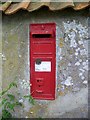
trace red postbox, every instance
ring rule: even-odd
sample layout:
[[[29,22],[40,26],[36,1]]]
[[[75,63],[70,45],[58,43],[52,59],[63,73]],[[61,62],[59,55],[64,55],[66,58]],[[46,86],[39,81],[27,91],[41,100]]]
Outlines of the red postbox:
[[[38,99],[44,99],[51,100],[55,99],[55,90],[56,74],[56,27],[55,23],[43,23],[39,24],[30,24],[30,77],[31,91],[30,91],[33,98]]]

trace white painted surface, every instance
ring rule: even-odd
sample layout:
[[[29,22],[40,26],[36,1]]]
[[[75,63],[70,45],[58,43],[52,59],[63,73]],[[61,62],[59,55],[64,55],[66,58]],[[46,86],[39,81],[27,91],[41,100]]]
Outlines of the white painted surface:
[[[39,63],[39,65],[35,63],[35,71],[38,72],[51,72],[51,62],[47,61],[49,62],[45,61],[42,61],[40,65]]]

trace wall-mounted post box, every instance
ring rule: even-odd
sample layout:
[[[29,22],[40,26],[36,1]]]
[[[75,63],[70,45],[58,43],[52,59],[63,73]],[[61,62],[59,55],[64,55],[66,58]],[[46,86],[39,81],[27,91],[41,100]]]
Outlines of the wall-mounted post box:
[[[56,27],[55,23],[46,23],[42,24],[42,23],[40,24],[31,24],[30,27],[30,77],[31,91],[30,91],[33,98],[40,99],[46,99],[51,100],[55,99],[55,83],[56,75],[55,77],[56,69]]]

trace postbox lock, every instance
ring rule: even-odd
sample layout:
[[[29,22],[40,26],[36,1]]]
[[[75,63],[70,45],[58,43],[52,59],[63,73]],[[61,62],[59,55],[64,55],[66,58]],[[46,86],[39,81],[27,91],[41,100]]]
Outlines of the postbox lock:
[[[41,63],[41,59],[37,58],[39,59],[36,59],[36,64],[40,65]]]

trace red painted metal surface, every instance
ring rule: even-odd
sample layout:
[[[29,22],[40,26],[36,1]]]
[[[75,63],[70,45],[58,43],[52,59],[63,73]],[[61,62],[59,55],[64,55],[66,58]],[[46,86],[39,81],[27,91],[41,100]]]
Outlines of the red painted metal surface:
[[[30,81],[31,87],[30,91],[33,98],[38,99],[44,99],[51,100],[55,99],[55,90],[56,74],[55,76],[56,70],[56,27],[55,23],[43,23],[39,24],[30,24]]]

